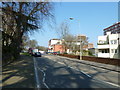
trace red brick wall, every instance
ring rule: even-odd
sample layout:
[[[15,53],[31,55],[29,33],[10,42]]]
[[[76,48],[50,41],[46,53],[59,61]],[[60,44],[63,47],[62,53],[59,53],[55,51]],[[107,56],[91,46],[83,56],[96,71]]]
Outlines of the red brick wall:
[[[62,53],[66,52],[65,51],[65,49],[63,45],[54,45],[54,50],[53,48],[54,52],[56,52],[60,51]]]
[[[96,62],[107,64],[120,66],[120,59],[104,58],[96,57],[86,56],[82,56],[83,61],[84,60]],[[70,57],[71,58],[75,58],[79,59],[80,57],[78,55],[74,55],[62,54],[58,54],[61,56]]]

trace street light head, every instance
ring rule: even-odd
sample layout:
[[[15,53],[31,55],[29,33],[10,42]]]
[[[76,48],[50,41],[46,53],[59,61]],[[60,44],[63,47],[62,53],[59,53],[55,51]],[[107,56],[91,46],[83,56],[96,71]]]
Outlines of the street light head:
[[[73,20],[75,18],[70,18],[68,19]]]

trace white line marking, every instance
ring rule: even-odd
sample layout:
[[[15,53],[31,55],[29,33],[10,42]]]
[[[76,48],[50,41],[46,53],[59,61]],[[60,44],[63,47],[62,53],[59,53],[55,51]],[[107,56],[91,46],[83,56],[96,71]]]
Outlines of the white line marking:
[[[102,81],[104,80],[99,80],[99,81],[110,84],[112,85],[120,88],[120,85],[115,84],[110,82]]]
[[[34,64],[35,76],[37,86],[36,84],[36,86],[38,90],[40,89],[40,84],[38,76],[38,72],[36,66],[37,68],[37,65],[34,57],[33,56]]]
[[[43,73],[43,77],[44,75],[42,82],[43,80],[43,84],[45,85],[45,87],[49,89],[48,85],[45,83],[45,79],[46,75],[45,72],[38,67],[37,62],[36,65],[38,69],[39,70]]]
[[[85,73],[86,72],[80,71],[81,72],[90,78],[92,77],[90,75]]]
[[[109,82],[104,81],[98,79],[100,81],[102,81],[102,82],[110,84],[117,87],[120,87],[119,85]],[[81,71],[79,72],[81,72],[90,78],[93,76],[89,76],[91,75],[84,73],[86,72]],[[66,66],[73,69],[78,71],[80,71],[76,69],[70,66]],[[65,64],[61,62],[58,62],[56,63],[63,64],[65,65]],[[94,79],[94,80],[98,80],[96,79]],[[55,62],[56,62],[56,61],[55,60]]]
[[[91,77],[91,76],[87,74],[82,71],[79,72],[81,72],[86,75],[86,76]],[[66,66],[68,67],[76,70],[78,71],[80,71],[70,66]],[[66,65],[64,63],[60,62],[57,63],[63,64]]]
[[[44,74],[43,83],[48,89],[49,89],[48,85],[45,83],[45,79],[46,75],[44,71],[42,70],[40,71]]]

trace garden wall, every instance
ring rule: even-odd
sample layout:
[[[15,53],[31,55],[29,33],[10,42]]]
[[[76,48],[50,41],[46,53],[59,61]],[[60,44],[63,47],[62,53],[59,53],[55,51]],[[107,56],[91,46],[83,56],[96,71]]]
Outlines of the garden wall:
[[[110,58],[104,58],[98,57],[86,56],[82,56],[83,61],[84,60],[96,62],[107,64],[120,66],[120,59]],[[81,57],[78,55],[74,55],[64,54],[60,54],[58,55],[63,56],[73,58],[79,59]]]

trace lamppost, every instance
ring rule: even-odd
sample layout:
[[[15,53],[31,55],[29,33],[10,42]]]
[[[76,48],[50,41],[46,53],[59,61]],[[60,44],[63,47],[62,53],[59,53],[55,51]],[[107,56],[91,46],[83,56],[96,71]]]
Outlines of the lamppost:
[[[120,43],[119,42],[120,38],[118,36],[118,58],[120,58]]]
[[[80,60],[82,60],[82,40],[80,35]],[[71,17],[72,18],[68,18],[71,20],[75,19]],[[77,26],[80,26],[80,21],[78,20],[79,25]],[[77,41],[77,40],[76,39],[76,41]],[[77,44],[77,43],[76,42],[76,44]]]

